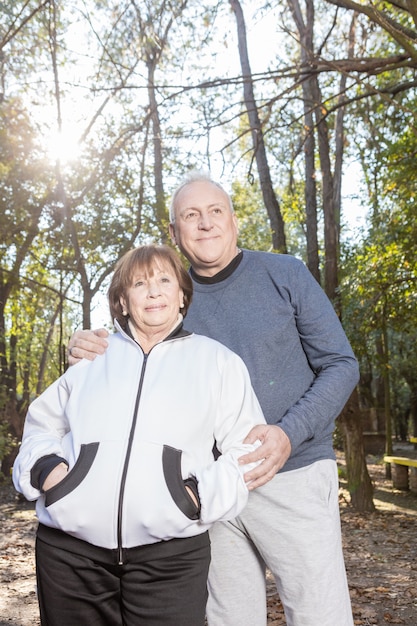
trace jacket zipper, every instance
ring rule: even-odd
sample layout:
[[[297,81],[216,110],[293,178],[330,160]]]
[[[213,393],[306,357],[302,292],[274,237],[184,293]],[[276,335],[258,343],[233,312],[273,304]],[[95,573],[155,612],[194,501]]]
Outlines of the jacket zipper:
[[[118,507],[117,524],[118,556],[118,564],[123,566],[122,530],[123,507],[126,479],[132,448],[136,426],[138,415],[138,411],[141,394],[148,356],[148,354],[144,354],[144,359],[141,372],[135,405],[133,417],[124,464],[121,481]]]

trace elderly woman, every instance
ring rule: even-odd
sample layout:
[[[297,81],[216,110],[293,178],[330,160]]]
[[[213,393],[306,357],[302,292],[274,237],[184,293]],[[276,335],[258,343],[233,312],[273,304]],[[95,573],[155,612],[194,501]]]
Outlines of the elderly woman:
[[[242,475],[250,468],[239,465],[238,458],[252,447],[241,443],[254,424],[263,422],[263,415],[251,386],[247,370],[240,358],[217,341],[187,332],[182,324],[192,297],[192,283],[177,254],[167,246],[148,245],[129,251],[118,263],[109,290],[109,304],[116,331],[111,337],[108,351],[93,362],[85,360],[70,369],[31,404],[27,415],[22,443],[13,471],[15,487],[30,500],[37,500],[38,531],[36,545],[36,560],[41,623],[48,626],[100,625],[123,626],[203,626],[207,596],[206,582],[210,556],[208,529],[216,520],[234,518],[247,502],[248,490]],[[212,451],[214,441],[222,455],[214,462]]]

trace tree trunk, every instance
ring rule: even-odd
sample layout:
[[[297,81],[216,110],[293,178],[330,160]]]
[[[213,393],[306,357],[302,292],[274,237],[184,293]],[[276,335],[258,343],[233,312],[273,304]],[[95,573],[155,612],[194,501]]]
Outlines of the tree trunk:
[[[410,409],[411,421],[412,435],[417,438],[417,385],[414,383],[409,383],[410,391]]]
[[[169,238],[168,233],[168,213],[165,200],[163,181],[162,135],[161,131],[157,100],[155,95],[154,74],[156,62],[154,54],[147,62],[148,72],[148,94],[153,134],[154,170],[155,198],[155,215],[162,243],[167,243]]]
[[[334,183],[331,168],[330,149],[328,131],[328,126],[320,88],[317,77],[313,81],[314,86],[315,100],[315,112],[322,183],[323,213],[324,219],[325,260],[324,269],[324,283],[326,294],[335,305],[338,292],[338,254],[339,250],[338,241],[338,234],[335,216],[334,193]]]
[[[341,318],[341,310],[338,294],[338,277],[341,182],[343,154],[343,111],[339,113],[337,120],[336,138],[337,166],[333,175],[331,168],[331,154],[328,124],[319,82],[317,75],[311,75],[303,87],[304,109],[315,116],[319,156],[322,178],[325,254],[324,280],[326,293],[335,306],[337,313]],[[349,488],[352,504],[357,510],[363,511],[374,510],[371,481],[367,469],[363,441],[363,431],[359,415],[359,403],[356,389],[347,404],[339,420],[343,434]],[[305,19],[298,0],[287,0],[298,30],[300,42],[302,63],[304,67],[314,66],[316,60],[314,48],[314,0],[306,0]],[[354,30],[352,26],[349,44],[349,54],[352,54]],[[343,93],[343,81],[339,93]]]
[[[273,248],[282,253],[287,253],[286,240],[283,221],[278,200],[274,191],[264,141],[263,132],[254,95],[252,76],[249,61],[247,46],[246,30],[242,8],[238,0],[230,0],[230,4],[236,18],[238,37],[239,54],[244,85],[244,99],[251,129],[252,141],[264,203],[269,217],[272,234],[272,240]]]
[[[47,362],[50,351],[50,346],[53,335],[55,323],[58,316],[61,312],[62,304],[62,298],[60,298],[59,304],[58,304],[50,321],[48,331],[45,340],[39,364],[38,372],[37,376],[36,395],[40,395],[44,389],[44,379],[45,371],[47,366]],[[60,365],[60,371],[62,363],[66,363],[66,358],[64,362],[61,358],[59,359]],[[62,344],[62,336],[61,338],[60,345]]]
[[[384,307],[381,334],[382,332],[381,342],[383,350],[382,353],[382,361],[383,375],[382,375],[384,390],[384,404],[385,426],[385,454],[389,455],[393,455],[392,432],[391,397],[390,390],[390,380],[389,369],[390,371],[389,354],[388,337],[385,306]],[[391,479],[391,466],[389,463],[385,465],[385,472],[386,478]]]
[[[410,405],[410,410],[409,419],[411,431],[411,436],[417,437],[417,381],[414,374],[414,370],[411,369],[409,373],[408,371],[402,373],[404,377],[409,388],[410,395],[409,399]]]
[[[305,182],[306,219],[307,265],[310,271],[320,284],[320,268],[317,219],[317,190],[315,164],[315,151],[316,151],[313,113],[314,109],[313,79],[309,79],[302,82],[304,114],[304,126],[306,135],[304,146]],[[312,61],[314,33],[314,3],[310,1],[306,5],[306,21],[305,24],[298,3],[293,8],[293,16],[296,21],[299,32],[301,47],[301,60],[303,67]]]
[[[357,390],[355,389],[338,419],[339,423],[342,427],[347,475],[349,494],[350,492],[351,503],[355,510],[362,512],[371,512],[375,510],[375,506],[373,500],[373,486],[367,469],[363,441],[363,435],[362,426],[359,417],[359,406]]]
[[[14,394],[10,394],[7,402],[4,408],[4,412],[5,418],[1,419],[0,422],[4,423],[8,425],[8,434],[12,436],[13,448],[8,447],[4,456],[0,460],[0,468],[6,479],[10,477],[13,465],[18,449],[17,445],[20,441],[23,433],[24,415],[18,413],[16,399]]]
[[[309,270],[320,284],[320,278],[319,250],[318,241],[317,214],[317,191],[315,171],[315,148],[314,125],[312,110],[312,98],[308,80],[303,83],[304,105],[304,127],[307,134],[305,139],[304,146],[305,184],[306,220],[307,263]]]
[[[23,430],[24,417],[19,413],[18,406],[17,379],[16,375],[17,371],[16,353],[17,339],[15,334],[11,331],[9,342],[9,364],[5,359],[6,369],[1,371],[0,402],[0,425],[7,424],[8,434],[12,436],[13,444],[12,450],[6,445],[6,452],[0,450],[3,454],[3,458],[0,457],[1,470],[7,479],[10,475],[10,473],[16,453],[16,443],[20,441]]]

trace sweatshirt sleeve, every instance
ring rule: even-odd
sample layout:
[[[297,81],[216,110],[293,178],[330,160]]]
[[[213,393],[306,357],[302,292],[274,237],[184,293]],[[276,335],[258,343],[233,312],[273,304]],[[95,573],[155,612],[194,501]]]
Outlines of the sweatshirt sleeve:
[[[201,506],[200,518],[203,523],[212,523],[216,521],[231,519],[240,513],[246,505],[249,491],[243,477],[244,474],[259,463],[240,465],[237,459],[244,454],[254,450],[259,444],[250,445],[241,443],[255,424],[265,424],[264,416],[252,387],[247,369],[240,357],[230,351],[220,370],[221,391],[216,413],[215,430],[214,434],[220,454],[218,459],[205,468],[200,468],[196,473]]]
[[[359,369],[358,364],[338,317],[328,297],[303,263],[299,262],[297,276],[292,280],[291,299],[297,328],[302,346],[314,375],[313,382],[304,394],[294,405],[290,407],[279,423],[290,439],[293,453],[304,442],[314,438],[316,434],[332,429],[334,421],[340,413],[359,380]]]
[[[65,374],[44,391],[29,407],[25,422],[23,435],[20,449],[13,466],[13,481],[16,489],[29,500],[37,500],[41,494],[40,474],[38,468],[42,472],[43,464],[42,459],[52,459],[59,458],[58,462],[65,461],[65,457],[62,447],[62,439],[69,429],[65,414],[65,408],[69,395],[69,389]]]

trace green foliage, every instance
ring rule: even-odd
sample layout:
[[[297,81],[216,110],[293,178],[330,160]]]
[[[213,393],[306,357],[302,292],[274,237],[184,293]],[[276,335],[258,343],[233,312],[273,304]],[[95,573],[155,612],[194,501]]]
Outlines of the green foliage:
[[[8,477],[1,473],[1,464],[3,459],[8,455],[12,453],[16,449],[18,445],[18,441],[10,434],[8,423],[0,423],[0,480]]]
[[[281,205],[282,213],[286,226],[286,233],[289,253],[294,255],[302,259],[306,262],[306,217],[305,208],[304,185],[301,179],[299,182],[287,187],[287,189],[282,196]]]
[[[266,212],[263,206],[261,193],[257,183],[243,185],[236,180],[233,184],[232,197],[235,212],[238,219],[239,229],[239,245],[244,248],[250,248],[260,250],[271,250],[271,234],[267,217]]]
[[[384,374],[385,367],[389,370],[397,433],[407,434],[407,426],[400,423],[410,410],[417,386],[417,344],[416,340],[417,314],[417,227],[415,216],[416,182],[414,172],[414,159],[417,148],[417,141],[412,129],[403,126],[400,117],[392,116],[379,131],[378,159],[369,160],[367,165],[370,181],[374,175],[372,168],[377,172],[378,184],[372,187],[372,211],[368,234],[360,243],[345,251],[342,287],[344,307],[344,322],[361,364],[361,371],[376,379]],[[377,348],[383,337],[383,329],[387,331],[388,344],[383,355]],[[369,132],[374,133],[374,119]]]
[[[232,184],[233,201],[240,225],[239,246],[270,251],[271,234],[256,171],[256,159],[242,93],[235,28],[228,3],[122,1],[116,4],[103,0],[55,4],[58,11],[54,24],[50,5],[20,1],[4,3],[0,18],[2,97],[0,104],[0,395],[1,420],[22,419],[29,400],[64,370],[64,348],[72,329],[86,323],[96,294],[103,290],[117,258],[135,244],[149,240],[162,241],[166,235],[167,215],[156,192],[158,176],[166,186],[159,195],[164,195],[191,166],[212,169],[214,176]],[[383,323],[388,325],[394,401],[405,407],[415,378],[416,278],[416,102],[413,64],[409,63],[400,40],[388,35],[363,15],[358,17],[355,47],[359,60],[355,71],[346,70],[345,42],[349,36],[350,14],[321,1],[315,4],[314,45],[308,67],[317,69],[330,135],[339,102],[339,59],[348,77],[343,93],[347,101],[346,149],[362,161],[369,194],[365,204],[371,208],[370,230],[357,244],[342,251],[343,320],[364,370],[379,374],[382,367],[376,344]],[[280,6],[256,2],[245,5],[249,36],[263,18],[274,28],[274,36],[252,42],[248,52],[254,63],[254,84],[271,175],[284,219],[289,252],[306,259],[304,155],[306,134],[316,130],[305,127],[301,84],[306,79],[304,49],[294,38],[293,14]],[[61,125],[79,138],[79,153],[75,160],[51,152],[49,143]],[[380,59],[401,52],[402,62],[366,72],[361,69],[373,56]],[[401,26],[416,30],[409,13],[389,3],[379,8],[389,10]],[[321,178],[316,155],[317,197],[320,229]],[[160,131],[152,125],[157,113]],[[158,146],[163,163],[158,164]]]

